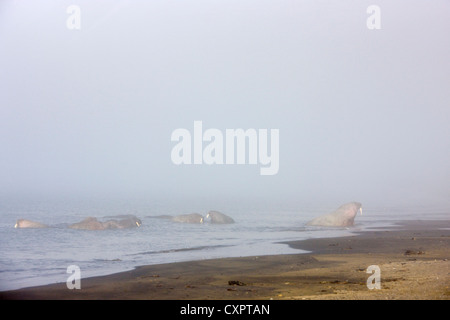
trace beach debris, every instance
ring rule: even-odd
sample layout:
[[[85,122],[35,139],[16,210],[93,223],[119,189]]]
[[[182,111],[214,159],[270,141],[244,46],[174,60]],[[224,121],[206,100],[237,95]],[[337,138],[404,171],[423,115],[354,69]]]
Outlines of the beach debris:
[[[394,282],[398,281],[405,280],[404,278],[387,278],[382,280],[385,282]]]
[[[228,280],[228,285],[242,286],[246,286],[247,285],[243,282],[236,280],[230,280],[229,282]]]
[[[404,253],[404,255],[417,255],[424,254],[426,253],[422,250],[418,249],[407,249]]]
[[[346,284],[351,283],[347,280],[342,280],[344,281],[338,280],[331,280],[327,281],[321,281],[318,283],[323,284]]]
[[[141,279],[152,278],[156,278],[161,277],[157,274],[153,274],[149,275],[144,275],[137,278]]]
[[[329,281],[329,283],[334,284],[346,284],[350,282],[347,280],[342,281],[340,280],[332,280],[334,281]]]
[[[331,243],[327,246],[339,246],[339,244],[337,243]]]

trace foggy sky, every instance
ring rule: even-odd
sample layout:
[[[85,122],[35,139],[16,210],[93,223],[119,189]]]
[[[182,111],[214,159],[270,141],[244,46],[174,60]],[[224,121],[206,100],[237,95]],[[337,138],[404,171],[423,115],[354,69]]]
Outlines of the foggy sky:
[[[374,204],[439,204],[450,207],[450,25],[450,3],[446,1],[302,1],[298,0],[80,1],[8,1],[0,3],[0,195],[4,197],[55,196],[62,195],[182,199],[186,197],[217,199],[263,198],[284,201],[329,202],[339,204],[350,201]],[[279,173],[273,176],[260,176],[258,165],[173,165],[170,156],[172,147],[171,134],[177,127],[192,130],[195,120],[203,121],[204,129],[280,129]],[[368,30],[366,8],[373,3],[381,7],[381,30]],[[81,7],[81,30],[68,30],[66,7],[73,4]]]

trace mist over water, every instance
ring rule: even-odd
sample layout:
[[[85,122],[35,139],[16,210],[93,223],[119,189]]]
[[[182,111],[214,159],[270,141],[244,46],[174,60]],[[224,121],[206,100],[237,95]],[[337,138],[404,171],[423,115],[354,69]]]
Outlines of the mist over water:
[[[366,24],[368,3],[297,1],[213,1],[194,0],[181,3],[172,1],[111,1],[98,3],[79,1],[81,28],[73,30],[67,27],[69,0],[54,5],[41,1],[7,1],[0,6],[0,46],[0,69],[1,104],[0,113],[0,194],[7,198],[52,197],[149,198],[262,199],[334,204],[354,200],[375,205],[450,204],[450,125],[450,96],[447,89],[450,79],[450,45],[447,39],[449,4],[445,0],[424,4],[420,1],[380,1],[382,25],[381,30],[369,30]],[[194,121],[203,121],[203,129],[279,129],[279,172],[273,176],[259,176],[259,165],[174,165],[170,158],[175,143],[170,140],[172,132],[180,127],[193,131]]]
[[[78,1],[80,28],[68,28],[72,1],[5,1],[0,2],[0,259],[0,289],[66,280],[65,268],[70,264],[79,264],[84,276],[129,269],[137,265],[223,256],[293,252],[288,246],[273,244],[279,241],[340,234],[348,231],[304,229],[304,223],[319,214],[329,213],[345,202],[361,201],[365,215],[357,217],[357,228],[371,227],[397,219],[450,219],[450,59],[450,43],[448,39],[450,8],[448,1],[376,1],[381,11],[381,29],[367,28],[367,8],[375,3],[362,1],[293,1],[289,0],[175,1]],[[260,176],[260,164],[182,165],[173,164],[171,134],[180,127],[194,133],[194,121],[202,121],[203,130],[252,129],[279,130],[279,167],[276,175]],[[88,232],[67,229],[13,230],[16,219],[23,218],[53,225],[77,222],[88,216],[100,217],[133,213],[144,221],[142,227],[135,230]],[[238,221],[232,226],[178,225],[148,216],[197,212],[205,215],[210,210],[220,210]]]

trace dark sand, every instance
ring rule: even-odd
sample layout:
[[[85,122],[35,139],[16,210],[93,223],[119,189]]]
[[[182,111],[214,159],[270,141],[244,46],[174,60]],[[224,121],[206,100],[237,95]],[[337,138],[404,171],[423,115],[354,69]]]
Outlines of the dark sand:
[[[312,253],[217,259],[146,266],[139,267],[134,270],[106,276],[81,279],[81,290],[68,290],[65,283],[0,292],[0,299],[162,299],[166,300],[203,299],[235,300],[242,299],[435,299],[449,300],[450,294],[450,221],[408,221],[399,223],[398,227],[381,230],[366,231],[347,237],[305,240],[289,242],[292,247],[310,251]],[[366,270],[369,265],[379,265],[381,272],[381,289],[368,290],[366,283],[369,275]],[[230,285],[228,281],[234,281],[235,285]]]

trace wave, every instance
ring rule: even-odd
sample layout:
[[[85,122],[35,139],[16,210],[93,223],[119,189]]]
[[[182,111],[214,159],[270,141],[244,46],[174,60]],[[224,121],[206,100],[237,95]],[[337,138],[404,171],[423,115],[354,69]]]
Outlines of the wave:
[[[231,247],[235,245],[212,245],[210,246],[200,246],[184,248],[169,249],[154,251],[148,251],[130,254],[127,255],[129,256],[144,255],[158,254],[169,253],[181,252],[192,251],[210,249],[226,247]]]

